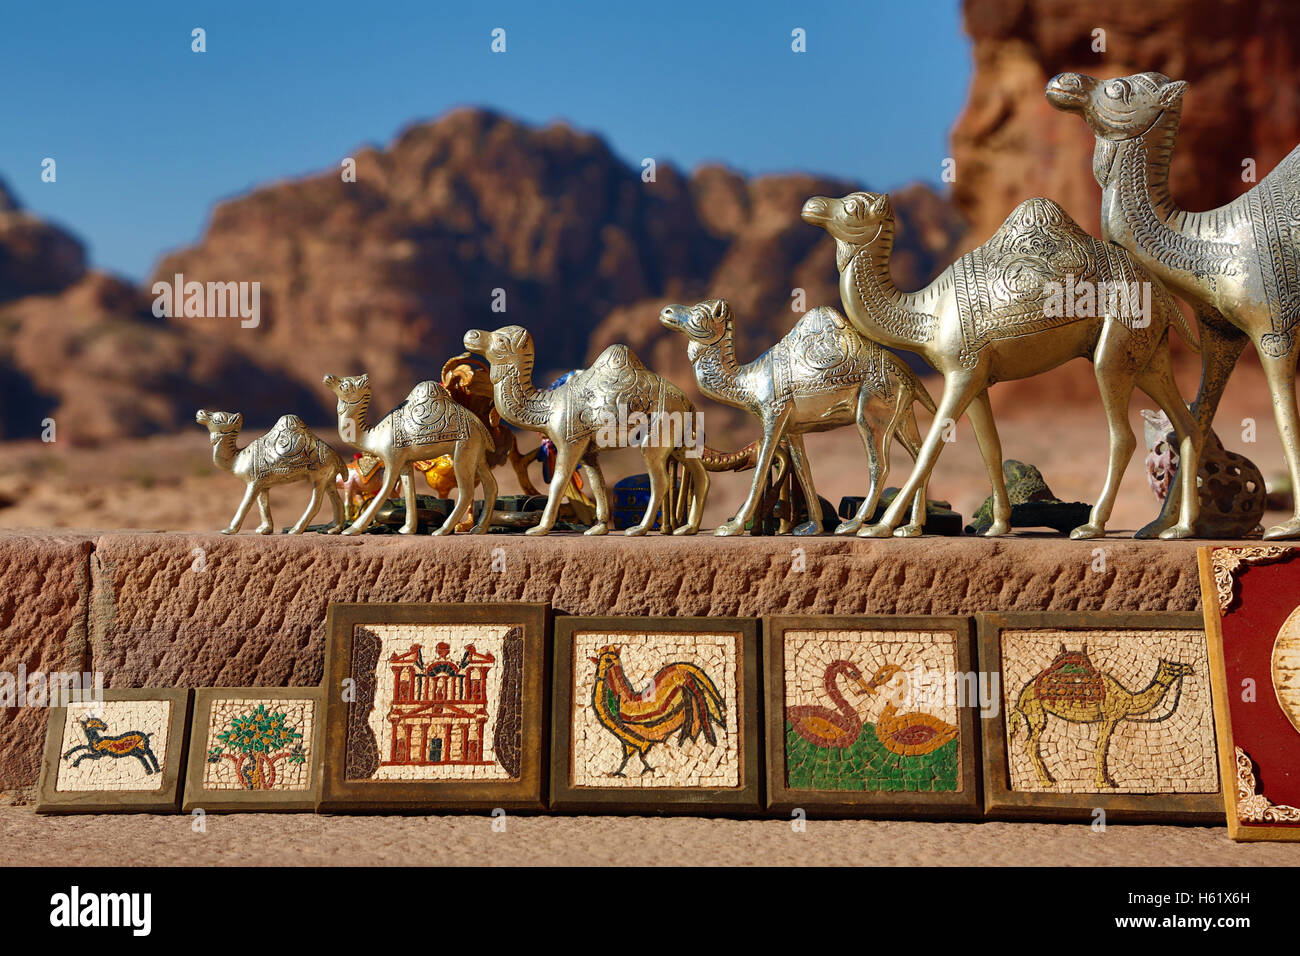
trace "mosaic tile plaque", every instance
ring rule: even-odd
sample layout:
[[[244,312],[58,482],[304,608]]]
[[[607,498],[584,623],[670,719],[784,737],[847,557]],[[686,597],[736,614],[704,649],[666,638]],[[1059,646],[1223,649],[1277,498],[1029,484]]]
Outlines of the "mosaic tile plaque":
[[[1179,819],[1210,822],[1222,819],[1222,793],[1215,750],[1214,721],[1208,649],[1200,614],[1175,612],[1135,613],[1076,612],[978,615],[981,668],[999,675],[1001,705],[995,718],[983,720],[985,800],[988,815],[1093,820],[1103,810],[1108,820]]]
[[[757,625],[753,619],[706,618],[565,617],[555,621],[555,648],[551,806],[558,809],[598,808],[645,812],[728,810],[758,810]]]
[[[326,755],[320,810],[538,809],[544,806],[543,790],[546,639],[549,608],[543,604],[333,604],[329,610],[325,693]]]
[[[1219,766],[1224,783],[1224,800],[1230,837],[1243,841],[1300,841],[1300,547],[1255,544],[1245,547],[1204,547],[1199,550],[1203,607],[1214,687]]]
[[[196,691],[190,729],[190,748],[182,809],[187,813],[199,807],[207,811],[312,811],[319,796],[320,751],[323,738],[323,710],[321,688],[263,688],[201,688]]]
[[[980,814],[977,716],[980,698],[979,675],[974,672],[973,633],[968,617],[867,617],[797,616],[764,618],[764,649],[767,731],[767,805],[774,810],[815,809],[823,814],[967,818]]]
[[[104,690],[102,701],[73,702],[50,711],[36,810],[45,813],[177,812],[180,804],[180,781],[185,758],[190,691],[185,689]]]

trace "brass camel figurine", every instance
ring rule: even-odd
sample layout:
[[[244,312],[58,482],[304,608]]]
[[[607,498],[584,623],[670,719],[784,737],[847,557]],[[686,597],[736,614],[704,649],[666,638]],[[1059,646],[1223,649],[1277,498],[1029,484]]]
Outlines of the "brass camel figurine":
[[[632,424],[635,415],[651,426],[640,445],[650,481],[650,500],[642,521],[625,532],[628,536],[646,535],[667,498],[669,487],[667,464],[671,457],[680,461],[690,475],[692,496],[687,523],[673,530],[673,534],[695,534],[699,529],[710,479],[699,458],[683,454],[680,445],[688,429],[694,427],[694,407],[679,389],[647,368],[626,345],[613,345],[604,350],[588,369],[577,371],[561,385],[549,390],[537,390],[532,383],[534,347],[530,334],[520,326],[508,326],[493,331],[471,330],[463,337],[466,349],[484,356],[490,364],[496,409],[508,424],[544,433],[556,447],[556,461],[546,504],[539,524],[524,533],[531,535],[549,534],[556,522],[563,493],[576,467],[581,467],[596,502],[596,523],[584,533],[597,536],[609,531],[610,512],[607,488],[597,460],[603,447],[628,447],[637,429],[619,429],[618,423]],[[667,532],[674,509],[665,507],[663,527]]]
[[[484,487],[484,509],[471,534],[489,531],[497,495],[497,482],[486,460],[493,443],[485,425],[470,411],[454,401],[442,384],[430,381],[419,383],[402,403],[372,427],[369,423],[371,387],[367,374],[349,377],[324,376],[323,383],[337,395],[338,434],[346,443],[381,459],[384,469],[383,484],[377,494],[343,535],[355,535],[367,529],[401,477],[406,506],[406,516],[400,534],[415,533],[418,521],[413,462],[451,455],[458,493],[451,513],[433,535],[450,535],[474,502],[475,476]]]
[[[804,314],[786,336],[755,360],[741,367],[734,351],[734,316],[728,301],[714,298],[693,306],[670,305],[660,313],[660,323],[688,336],[687,351],[702,393],[718,401],[751,412],[762,424],[763,436],[750,493],[734,517],[717,528],[715,535],[741,534],[758,507],[772,458],[781,440],[788,441],[792,465],[806,497],[809,521],[793,529],[795,535],[822,533],[822,513],[802,435],[855,423],[867,453],[871,488],[855,515],[837,526],[835,534],[854,534],[874,512],[888,472],[891,441],[896,436],[915,460],[920,452],[920,438],[913,405],[918,401],[933,414],[936,406],[917,376],[901,359],[859,334],[836,309],[821,306]],[[924,483],[914,495],[911,522],[897,531],[898,536],[921,535],[926,513]]]
[[[1071,539],[1103,536],[1121,480],[1137,444],[1127,413],[1134,384],[1153,398],[1173,424],[1184,460],[1199,461],[1202,439],[1178,391],[1169,355],[1168,326],[1176,322],[1190,341],[1192,336],[1170,293],[1121,249],[1088,236],[1055,202],[1040,198],[1023,201],[989,240],[948,267],[933,283],[918,292],[904,293],[895,286],[889,271],[896,224],[888,195],[856,191],[840,199],[813,197],[803,206],[803,218],[826,229],[836,240],[841,296],[847,317],[864,336],[884,345],[917,352],[944,377],[944,391],[912,475],[878,524],[861,528],[859,536],[888,537],[899,524],[910,499],[925,486],[941,450],[945,430],[968,411],[993,488],[993,522],[985,535],[998,536],[1009,531],[1010,508],[1002,468],[1002,454],[987,391],[993,383],[1037,375],[1078,356],[1092,358],[1109,426],[1109,469],[1088,523],[1071,531]],[[1165,538],[1190,536],[1197,511],[1194,468],[1180,478],[1186,487],[1178,523],[1160,533]]]
[[[1096,723],[1100,725],[1095,753],[1095,786],[1100,790],[1117,787],[1107,768],[1110,741],[1117,723],[1145,716],[1159,706],[1172,686],[1194,672],[1192,665],[1161,659],[1151,682],[1141,691],[1130,691],[1109,674],[1095,669],[1088,660],[1086,644],[1080,652],[1070,652],[1062,645],[1056,660],[1028,682],[1022,690],[1008,720],[1008,741],[1014,740],[1023,715],[1028,733],[1024,749],[1032,762],[1041,785],[1048,788],[1056,782],[1042,759],[1040,743],[1050,715],[1074,723]],[[1170,713],[1158,720],[1166,719],[1177,710],[1177,698]]]
[[[1096,136],[1092,171],[1102,189],[1102,234],[1192,304],[1201,330],[1202,376],[1193,411],[1200,433],[1207,435],[1228,377],[1248,341],[1254,343],[1266,377],[1292,486],[1300,489],[1300,420],[1295,389],[1295,376],[1300,347],[1296,327],[1300,320],[1300,146],[1249,191],[1224,206],[1201,213],[1179,209],[1170,192],[1168,174],[1187,84],[1151,71],[1105,81],[1077,73],[1061,73],[1049,82],[1045,96],[1055,108],[1082,116]],[[1266,540],[1300,537],[1300,496],[1290,519],[1265,531]]]
[[[338,533],[344,523],[344,508],[335,484],[337,476],[346,474],[346,467],[335,450],[319,438],[295,415],[282,416],[269,432],[240,449],[235,445],[244,421],[240,413],[198,410],[195,421],[208,429],[214,464],[246,482],[245,493],[229,526],[222,530],[222,534],[238,534],[253,500],[257,501],[261,519],[257,533],[272,534],[274,529],[269,502],[269,489],[276,485],[307,481],[313,486],[310,502],[298,522],[289,529],[290,534],[300,534],[318,511],[323,501],[328,497],[333,509],[333,522],[324,533]]]

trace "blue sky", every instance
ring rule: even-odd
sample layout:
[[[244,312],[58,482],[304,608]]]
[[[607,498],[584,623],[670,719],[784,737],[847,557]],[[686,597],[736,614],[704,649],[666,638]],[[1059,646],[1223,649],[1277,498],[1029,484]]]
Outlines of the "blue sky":
[[[537,124],[559,119],[604,136],[629,163],[650,155],[688,168],[716,160],[750,173],[804,170],[851,178],[885,190],[917,179],[938,180],[950,128],[966,96],[971,69],[969,43],[961,32],[959,0],[782,3],[634,2],[383,2],[196,0],[60,3],[8,4],[0,24],[0,74],[5,78],[0,176],[27,207],[72,229],[88,243],[93,264],[141,280],[164,251],[196,240],[214,202],[268,182],[333,167],[361,143],[386,144],[405,126],[461,105],[485,105]],[[207,53],[190,52],[192,28],[207,30]],[[506,54],[491,53],[491,30],[506,29]],[[45,156],[57,161],[57,183],[39,179]],[[806,30],[807,53],[791,52],[791,30]]]

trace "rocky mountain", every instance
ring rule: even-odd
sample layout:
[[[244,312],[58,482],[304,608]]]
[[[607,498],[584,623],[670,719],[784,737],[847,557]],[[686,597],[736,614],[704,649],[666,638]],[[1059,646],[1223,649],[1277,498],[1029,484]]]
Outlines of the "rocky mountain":
[[[25,211],[4,183],[0,180],[0,303],[24,296],[58,291],[78,280],[86,271],[85,250],[80,241],[63,229],[43,221]]]
[[[628,340],[650,364],[677,378],[686,365],[664,342],[656,313],[669,301],[716,294],[732,297],[740,314],[779,333],[793,320],[789,307],[793,287],[805,287],[809,306],[837,302],[832,242],[823,233],[799,221],[800,205],[813,192],[846,192],[854,185],[798,175],[753,178],[713,165],[689,175],[660,162],[652,182],[614,155],[603,140],[559,123],[535,129],[490,111],[463,109],[405,131],[388,147],[357,152],[355,183],[335,171],[268,187],[218,206],[200,243],[162,259],[155,280],[260,281],[262,318],[256,330],[222,319],[175,319],[173,324],[281,367],[287,378],[319,391],[323,410],[332,411],[329,396],[317,386],[323,372],[369,372],[383,401],[397,401],[420,379],[436,377],[445,359],[460,350],[465,329],[518,324],[529,328],[537,344],[539,377],[580,365],[611,341]],[[962,226],[945,201],[920,185],[909,190],[900,215],[918,219],[906,228],[899,259],[904,282],[922,278],[945,256]]]
[[[1073,0],[964,0],[965,26],[973,41],[974,73],[968,101],[952,132],[952,152],[957,164],[952,198],[972,224],[967,245],[985,241],[1021,199],[1042,195],[1058,200],[1087,230],[1099,230],[1100,192],[1090,171],[1094,136],[1078,117],[1053,110],[1042,95],[1046,82],[1059,72],[1076,71],[1108,77],[1155,70],[1190,82],[1171,174],[1173,196],[1187,209],[1204,209],[1222,205],[1250,187],[1242,178],[1244,159],[1254,159],[1259,179],[1300,142],[1300,5],[1291,0],[1106,0],[1084,4]],[[1104,51],[1093,50],[1103,40]]]

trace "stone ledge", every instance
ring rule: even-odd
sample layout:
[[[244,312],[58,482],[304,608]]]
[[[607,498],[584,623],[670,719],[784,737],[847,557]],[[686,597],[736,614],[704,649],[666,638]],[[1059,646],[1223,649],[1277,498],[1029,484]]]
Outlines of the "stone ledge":
[[[956,614],[1016,610],[1198,610],[1200,601],[1195,542],[1142,542],[1119,538],[1079,543],[1053,536],[1016,535],[1000,539],[689,538],[557,535],[432,538],[221,535],[138,531],[88,532],[17,531],[0,533],[0,659],[5,670],[101,670],[107,686],[313,685],[323,678],[325,610],[330,601],[539,601],[571,614],[686,615],[845,614]],[[34,785],[45,722],[42,710],[0,710],[0,790]],[[1098,548],[1105,548],[1105,571],[1092,570]],[[492,570],[495,550],[504,560],[504,571]]]

